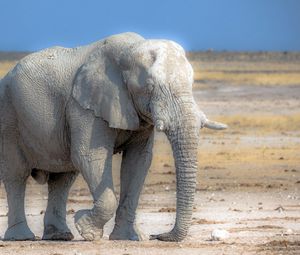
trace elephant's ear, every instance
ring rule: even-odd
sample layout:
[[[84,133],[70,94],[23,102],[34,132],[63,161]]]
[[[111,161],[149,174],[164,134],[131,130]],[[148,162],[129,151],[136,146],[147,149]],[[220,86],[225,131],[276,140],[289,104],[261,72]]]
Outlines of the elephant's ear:
[[[85,64],[81,66],[75,78],[72,94],[73,98],[85,109],[88,109],[94,111],[95,116],[102,118],[109,123],[109,127],[127,130],[135,130],[139,128],[139,120],[138,115],[134,107],[132,99],[123,80],[122,74],[118,65],[113,58],[104,52],[98,49],[99,52],[90,57]]]

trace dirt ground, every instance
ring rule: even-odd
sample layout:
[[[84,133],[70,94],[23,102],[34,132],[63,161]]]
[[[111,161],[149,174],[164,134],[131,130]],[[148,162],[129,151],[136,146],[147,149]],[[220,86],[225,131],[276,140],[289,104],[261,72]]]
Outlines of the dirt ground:
[[[84,242],[74,227],[73,219],[75,211],[93,206],[91,197],[84,181],[79,177],[71,190],[68,205],[68,223],[75,237],[72,242],[51,242],[47,241],[23,242],[5,242],[0,240],[0,255],[13,254],[51,255],[118,254],[248,254],[300,254],[300,78],[300,55],[283,53],[274,54],[250,53],[220,54],[207,52],[188,55],[195,69],[195,83],[194,96],[200,107],[211,119],[223,121],[231,126],[228,130],[217,132],[203,129],[199,149],[199,165],[197,191],[192,224],[188,237],[182,243],[168,243],[157,241],[132,242],[128,241],[109,241],[108,236],[113,226],[113,219],[106,226],[103,240],[96,242]],[[170,230],[174,222],[175,212],[175,175],[171,149],[164,135],[156,133],[154,152],[154,159],[140,201],[137,218],[137,223],[145,236]],[[39,240],[43,230],[43,218],[47,200],[47,187],[36,184],[33,180],[29,178],[26,199],[26,213],[29,225]],[[7,222],[7,207],[5,190],[2,184],[0,188],[0,236],[4,235]],[[218,228],[227,230],[230,236],[222,241],[211,241],[211,231]],[[117,194],[119,190],[118,172],[121,156],[116,154],[113,167]]]

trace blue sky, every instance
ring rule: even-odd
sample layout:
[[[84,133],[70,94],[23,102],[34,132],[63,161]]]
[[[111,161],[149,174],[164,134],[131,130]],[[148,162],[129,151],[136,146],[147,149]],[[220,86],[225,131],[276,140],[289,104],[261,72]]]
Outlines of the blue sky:
[[[112,34],[128,31],[138,32],[147,38],[163,38],[175,40],[181,44],[188,50],[205,50],[209,49],[220,50],[275,50],[300,51],[300,0],[161,0],[151,0],[147,1],[139,0],[67,0],[0,0],[0,50],[27,50],[34,51],[47,47],[57,45],[72,47],[89,43],[95,41]]]

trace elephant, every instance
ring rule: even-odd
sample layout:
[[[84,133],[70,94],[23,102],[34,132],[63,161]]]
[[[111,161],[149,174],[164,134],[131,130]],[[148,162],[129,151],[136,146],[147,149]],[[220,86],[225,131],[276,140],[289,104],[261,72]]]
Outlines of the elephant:
[[[74,48],[54,47],[30,54],[19,61],[13,69],[0,81],[0,179],[3,181],[7,195],[8,207],[8,226],[3,240],[34,240],[35,236],[29,228],[26,219],[24,208],[26,181],[30,175],[41,184],[48,184],[48,199],[44,219],[44,230],[42,240],[70,240],[74,238],[66,223],[66,206],[69,190],[79,173],[84,177],[93,198],[93,208],[76,212],[74,217],[77,230],[85,240],[99,240],[103,235],[103,226],[115,215],[115,224],[109,240],[142,240],[143,236],[135,222],[139,197],[152,159],[152,150],[155,130],[165,133],[172,147],[176,171],[176,219],[174,227],[170,232],[150,236],[150,238],[165,241],[181,241],[186,237],[191,221],[196,182],[197,163],[197,150],[200,129],[204,127],[214,129],[226,129],[226,124],[210,121],[198,107],[192,95],[193,70],[181,46],[171,40],[146,39],[135,33],[130,32],[114,35],[88,45]],[[116,153],[122,153],[122,160],[120,172],[120,197],[118,202],[115,194],[112,177],[112,156]]]

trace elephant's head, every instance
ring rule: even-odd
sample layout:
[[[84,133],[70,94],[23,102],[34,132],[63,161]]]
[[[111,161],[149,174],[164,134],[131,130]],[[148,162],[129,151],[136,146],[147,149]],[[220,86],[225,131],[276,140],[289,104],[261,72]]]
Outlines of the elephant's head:
[[[119,51],[108,45],[106,52],[101,51],[100,56],[93,57],[87,65],[82,67],[75,83],[73,95],[84,108],[93,109],[96,115],[105,119],[111,127],[125,129],[135,130],[139,128],[139,120],[142,119],[154,125],[158,131],[164,132],[171,143],[176,167],[177,187],[176,224],[171,232],[156,236],[159,240],[172,241],[180,241],[186,236],[191,220],[196,184],[196,174],[198,165],[197,158],[197,151],[200,128],[205,127],[216,129],[225,129],[226,125],[208,120],[200,110],[195,102],[192,94],[193,70],[186,58],[184,50],[174,42],[161,40],[145,40],[139,37],[135,42]],[[82,81],[88,85],[82,90]]]
[[[192,93],[193,75],[193,70],[190,64],[186,58],[184,50],[177,44],[171,41],[155,40],[146,40],[135,45],[129,50],[124,53],[121,59],[121,65],[124,79],[139,115],[147,121],[152,122],[158,131],[165,132],[172,146],[173,154],[175,160],[177,183],[177,210],[175,226],[171,232],[155,237],[162,240],[173,241],[180,241],[186,236],[190,223],[196,185],[197,159],[197,150],[199,138],[199,132],[200,128],[205,127],[216,129],[223,129],[227,126],[220,123],[209,121],[204,114],[199,110],[197,105],[194,100]]]

